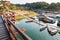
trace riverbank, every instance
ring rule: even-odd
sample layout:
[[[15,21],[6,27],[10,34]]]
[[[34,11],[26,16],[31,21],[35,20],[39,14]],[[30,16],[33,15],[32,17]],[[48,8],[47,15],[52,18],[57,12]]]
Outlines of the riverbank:
[[[32,11],[24,10],[14,10],[16,13],[16,20],[20,20],[25,18],[25,17],[21,15],[21,13],[26,16],[29,17],[33,17],[38,15],[38,14]]]
[[[16,20],[19,20],[24,19],[24,16],[20,15],[17,15],[16,18]]]

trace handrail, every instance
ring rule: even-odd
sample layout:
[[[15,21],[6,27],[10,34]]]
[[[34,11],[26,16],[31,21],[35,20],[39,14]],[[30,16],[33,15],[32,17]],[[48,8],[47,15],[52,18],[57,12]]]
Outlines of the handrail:
[[[5,26],[6,27],[6,25],[2,15],[1,16],[1,17],[4,23],[3,23]],[[12,40],[12,39],[8,30],[7,31],[8,33],[11,40]],[[8,28],[6,28],[6,29],[7,29]]]
[[[23,32],[22,33],[21,29],[18,29],[14,23],[8,19],[7,18],[8,23],[14,27],[17,32],[21,35],[24,40],[33,40]]]
[[[5,20],[3,19],[3,16],[1,14],[2,19],[6,27],[7,30],[10,35],[9,36],[11,37],[11,40],[14,40],[15,39],[15,40],[18,40],[18,38],[16,36],[13,30],[11,29],[11,26],[9,24],[8,27],[7,27]],[[13,39],[13,38],[15,38]],[[11,36],[12,35],[12,36]]]
[[[18,37],[17,39],[16,35],[12,29],[10,25],[8,25],[8,29],[11,37],[12,39],[13,40],[18,40]]]

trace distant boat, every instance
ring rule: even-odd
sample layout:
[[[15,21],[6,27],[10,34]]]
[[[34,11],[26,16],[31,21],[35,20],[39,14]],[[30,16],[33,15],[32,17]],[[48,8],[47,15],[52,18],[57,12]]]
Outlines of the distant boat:
[[[60,26],[60,21],[58,21],[57,26]]]
[[[55,16],[57,17],[55,18],[60,18],[60,14],[59,14]]]
[[[60,30],[58,30],[59,35],[60,34]]]
[[[42,26],[41,28],[40,26],[40,31],[42,31],[46,29],[47,27],[46,26]]]
[[[33,22],[33,20],[28,20],[30,21],[24,21],[27,23]]]
[[[36,19],[33,17],[28,17],[30,18],[34,20]]]
[[[60,29],[58,29],[58,33],[60,34]]]
[[[54,24],[55,22],[55,20],[54,19],[44,15],[41,15],[38,17],[39,21],[44,21],[42,22]]]
[[[58,32],[56,28],[52,26],[51,27],[47,27],[47,30],[49,34],[53,36],[54,35]]]

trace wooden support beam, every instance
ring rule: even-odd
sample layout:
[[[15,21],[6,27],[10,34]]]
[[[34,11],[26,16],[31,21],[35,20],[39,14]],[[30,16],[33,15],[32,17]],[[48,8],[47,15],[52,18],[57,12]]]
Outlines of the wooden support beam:
[[[9,31],[11,35],[12,35],[14,40],[18,40],[18,37],[17,39],[16,34],[13,27],[10,25],[8,25]]]
[[[18,29],[15,24],[8,19],[6,20],[10,23],[8,24],[11,24],[17,32],[21,35],[24,40],[33,40],[23,32],[22,33],[21,29]]]

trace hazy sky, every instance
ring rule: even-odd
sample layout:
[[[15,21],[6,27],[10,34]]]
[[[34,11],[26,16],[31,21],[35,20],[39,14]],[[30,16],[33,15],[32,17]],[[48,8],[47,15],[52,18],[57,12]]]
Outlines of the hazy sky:
[[[10,2],[16,4],[17,3],[22,4],[34,2],[40,2],[44,1],[49,3],[53,2],[57,3],[55,2],[60,2],[60,0],[9,0]]]

